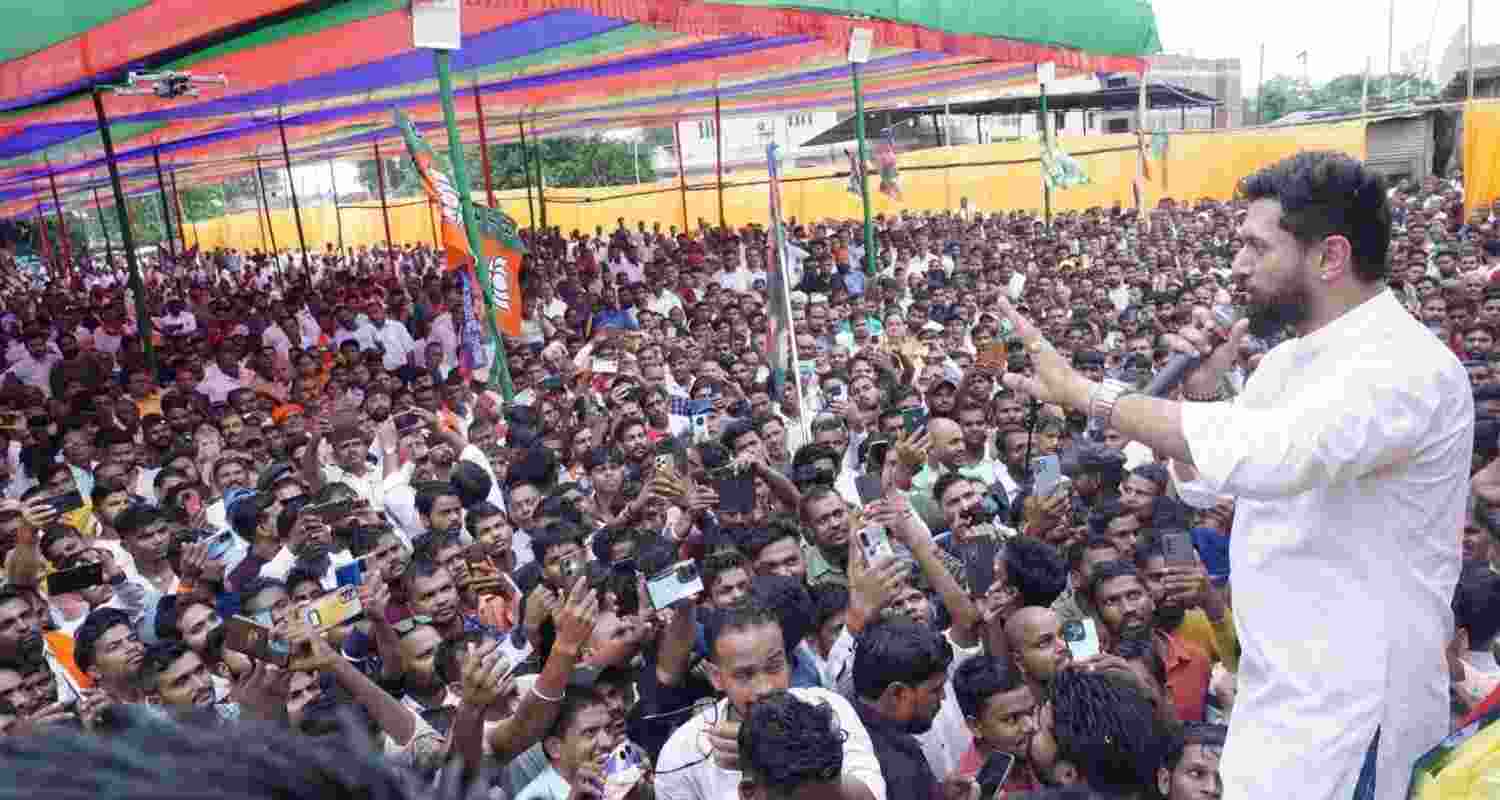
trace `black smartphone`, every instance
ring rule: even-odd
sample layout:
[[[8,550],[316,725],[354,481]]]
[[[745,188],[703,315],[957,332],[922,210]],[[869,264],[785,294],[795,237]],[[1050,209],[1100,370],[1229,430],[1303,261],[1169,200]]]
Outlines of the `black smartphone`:
[[[920,407],[915,408],[908,408],[902,410],[903,423],[906,434],[911,435],[922,429],[926,425],[928,417],[928,413],[927,409]]]
[[[63,514],[83,507],[83,499],[80,493],[76,491],[50,497],[46,499],[45,503],[59,514]]]
[[[870,443],[867,448],[864,463],[866,472],[872,475],[881,475],[891,444],[888,440],[881,439]]]
[[[301,513],[308,513],[316,515],[327,524],[331,526],[349,516],[355,510],[355,502],[351,500],[338,500],[320,504],[304,506]]]
[[[55,572],[48,576],[47,581],[48,592],[52,595],[60,595],[79,591],[96,586],[104,582],[103,573],[103,565],[99,563],[87,563],[76,567]]]
[[[985,762],[977,777],[977,781],[980,787],[980,797],[986,800],[993,798],[1005,783],[1016,759],[1014,754],[1003,752],[997,752],[990,755]]]
[[[963,544],[960,549],[971,598],[982,596],[988,592],[994,580],[994,562],[999,550],[999,541],[988,536],[971,540]]]
[[[1167,566],[1191,566],[1197,563],[1196,552],[1190,536],[1187,532],[1183,531],[1165,533],[1161,535],[1162,548],[1165,562]]]
[[[755,485],[753,476],[745,474],[715,480],[715,488],[719,497],[719,510],[728,513],[751,513],[755,506]]]

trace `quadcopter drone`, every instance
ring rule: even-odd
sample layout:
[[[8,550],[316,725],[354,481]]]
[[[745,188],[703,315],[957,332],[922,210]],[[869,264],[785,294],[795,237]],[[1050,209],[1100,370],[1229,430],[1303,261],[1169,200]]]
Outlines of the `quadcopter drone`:
[[[154,95],[162,99],[173,99],[181,97],[198,97],[201,85],[227,86],[228,80],[224,74],[212,75],[194,75],[187,73],[168,71],[143,73],[131,71],[128,75],[125,85],[114,89],[116,95]]]

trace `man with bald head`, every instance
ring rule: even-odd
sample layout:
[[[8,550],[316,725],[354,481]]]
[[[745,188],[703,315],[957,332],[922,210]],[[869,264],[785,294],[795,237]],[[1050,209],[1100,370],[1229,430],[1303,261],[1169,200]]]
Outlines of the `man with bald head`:
[[[996,481],[995,462],[987,461],[973,462],[968,458],[961,424],[947,417],[934,417],[928,422],[926,434],[929,440],[928,463],[911,480],[911,499],[913,507],[932,530],[939,530],[943,524],[941,509],[932,492],[939,478],[948,473],[956,472],[977,481],[981,486],[987,487]]]
[[[1036,606],[1027,606],[1011,614],[1005,625],[1005,632],[1012,660],[1038,698],[1045,697],[1046,690],[1057,673],[1071,663],[1071,653],[1062,634],[1060,617],[1052,609]]]

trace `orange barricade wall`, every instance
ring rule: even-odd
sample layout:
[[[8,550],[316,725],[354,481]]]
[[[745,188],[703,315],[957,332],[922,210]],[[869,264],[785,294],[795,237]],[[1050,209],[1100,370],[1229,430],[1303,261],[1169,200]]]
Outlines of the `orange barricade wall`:
[[[1500,100],[1469,101],[1465,106],[1463,124],[1463,167],[1465,191],[1465,218],[1481,203],[1490,203],[1500,197]]]
[[[1151,160],[1146,202],[1153,206],[1163,196],[1185,201],[1231,197],[1239,180],[1259,168],[1301,150],[1333,149],[1361,159],[1366,155],[1364,121],[1280,129],[1170,134],[1165,158]],[[963,197],[981,211],[1043,208],[1037,141],[935,148],[900,155],[900,202],[878,192],[879,176],[870,177],[873,212],[956,209]],[[682,227],[683,198],[673,178],[652,184],[601,188],[549,188],[546,221],[564,231],[614,228],[617,218]],[[1060,138],[1060,145],[1079,160],[1091,184],[1053,192],[1052,209],[1062,211],[1115,204],[1133,207],[1132,184],[1136,175],[1136,136],[1118,135]],[[847,190],[848,180],[831,168],[787,169],[783,174],[782,196],[785,217],[803,221],[862,216],[860,199]],[[765,223],[769,211],[765,170],[741,170],[725,174],[724,209],[729,224]],[[253,211],[189,225],[189,242],[197,235],[204,248],[223,246],[252,249],[262,246],[261,229]],[[390,212],[392,239],[397,242],[433,242],[433,218],[426,204],[403,199]],[[385,242],[379,205],[364,204],[339,209],[346,246]],[[304,208],[302,214],[309,250],[339,241],[332,206]],[[718,222],[718,195],[712,182],[688,186],[687,220],[695,228],[699,219]],[[498,205],[523,226],[530,222],[524,189],[496,192]],[[278,246],[296,248],[296,228],[289,209],[271,213]],[[1491,180],[1500,183],[1495,150],[1500,147],[1500,103],[1490,103],[1489,131]],[[476,191],[475,202],[485,203],[485,192]],[[1466,161],[1478,148],[1466,148]]]

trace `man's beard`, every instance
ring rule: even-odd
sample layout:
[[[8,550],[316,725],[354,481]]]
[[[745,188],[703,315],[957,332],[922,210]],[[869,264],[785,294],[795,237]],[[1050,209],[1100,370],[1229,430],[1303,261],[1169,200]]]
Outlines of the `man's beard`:
[[[1278,334],[1287,327],[1293,327],[1305,321],[1309,312],[1309,294],[1305,287],[1298,284],[1280,286],[1273,295],[1263,300],[1246,291],[1245,313],[1250,323],[1249,331],[1250,335],[1265,339]]]
[[[1153,618],[1153,628],[1168,632],[1176,631],[1185,619],[1186,609],[1182,607],[1172,606],[1157,606]]]

